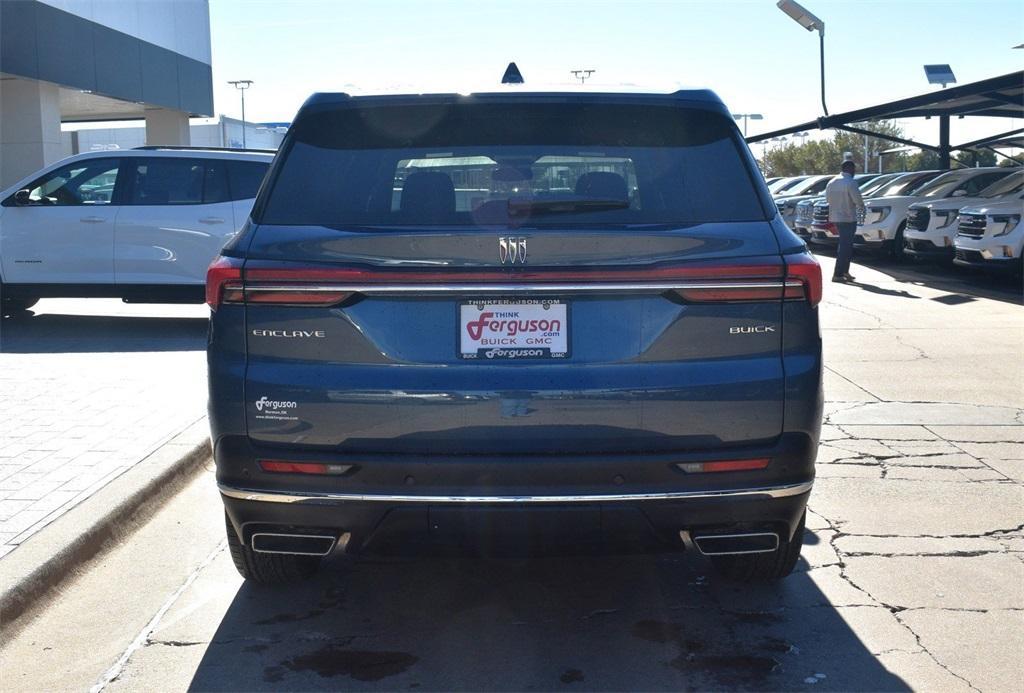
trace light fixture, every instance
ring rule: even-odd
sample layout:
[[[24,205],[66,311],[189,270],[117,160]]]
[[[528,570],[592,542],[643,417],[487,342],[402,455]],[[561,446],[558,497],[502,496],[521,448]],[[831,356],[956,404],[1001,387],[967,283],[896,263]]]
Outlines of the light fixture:
[[[777,5],[780,9],[808,31],[818,31],[819,35],[820,55],[820,74],[821,102],[824,115],[828,117],[825,95],[825,79],[824,48],[825,26],[824,22],[794,0],[778,0]]]
[[[785,13],[806,29],[808,31],[818,30],[823,36],[825,29],[824,22],[798,3],[792,0],[779,0],[777,6]]]
[[[747,120],[763,120],[763,115],[759,113],[733,113],[732,116],[735,120],[743,119],[743,133],[745,138],[747,135]]]

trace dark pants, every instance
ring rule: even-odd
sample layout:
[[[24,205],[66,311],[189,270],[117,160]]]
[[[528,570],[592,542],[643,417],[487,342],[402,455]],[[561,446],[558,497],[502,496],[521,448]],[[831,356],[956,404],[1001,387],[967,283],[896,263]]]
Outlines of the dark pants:
[[[837,258],[833,276],[837,277],[848,273],[853,251],[853,242],[856,226],[856,222],[835,222],[839,235],[839,241],[837,249]]]

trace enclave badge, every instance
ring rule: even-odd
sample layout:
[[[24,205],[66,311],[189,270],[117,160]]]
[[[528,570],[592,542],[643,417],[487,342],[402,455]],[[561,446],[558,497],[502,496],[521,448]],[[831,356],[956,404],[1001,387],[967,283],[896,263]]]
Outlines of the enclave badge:
[[[499,237],[499,261],[503,264],[525,264],[527,255],[527,239],[522,237]]]

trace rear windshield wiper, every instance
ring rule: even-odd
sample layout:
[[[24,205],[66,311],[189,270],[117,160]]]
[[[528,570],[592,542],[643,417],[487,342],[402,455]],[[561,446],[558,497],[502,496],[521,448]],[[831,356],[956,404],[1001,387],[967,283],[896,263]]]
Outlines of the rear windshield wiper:
[[[557,214],[567,214],[585,212],[615,210],[629,208],[630,204],[628,200],[616,199],[582,198],[572,199],[561,198],[557,199],[546,199],[514,198],[508,200],[508,214],[510,218],[518,218],[531,216]]]

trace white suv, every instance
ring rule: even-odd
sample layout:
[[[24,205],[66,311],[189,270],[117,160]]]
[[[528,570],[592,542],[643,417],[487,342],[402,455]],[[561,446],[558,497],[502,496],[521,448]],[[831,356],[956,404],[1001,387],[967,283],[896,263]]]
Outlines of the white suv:
[[[960,169],[941,174],[926,184],[913,190],[906,194],[873,198],[866,208],[865,222],[858,224],[853,246],[859,250],[883,252],[891,249],[894,259],[901,259],[903,251],[907,209],[915,202],[925,202],[953,197],[973,195],[1009,173],[1007,168],[990,168]]]
[[[1024,169],[1003,169],[1013,172],[970,197],[960,196],[928,202],[915,203],[908,208],[904,241],[906,254],[922,259],[952,260],[954,255],[954,241],[957,231],[959,213],[962,208],[987,205],[1024,190]]]
[[[148,147],[137,149],[85,153],[62,160],[0,192],[0,293],[4,315],[28,308],[41,297],[118,297],[131,302],[203,302],[206,268],[224,244],[245,224],[257,191],[274,154],[248,151]]]
[[[960,210],[958,232],[954,239],[955,249],[954,264],[982,268],[991,270],[1024,272],[1024,226],[1020,224],[1024,211],[1024,195],[1018,193],[993,203],[971,206]]]

